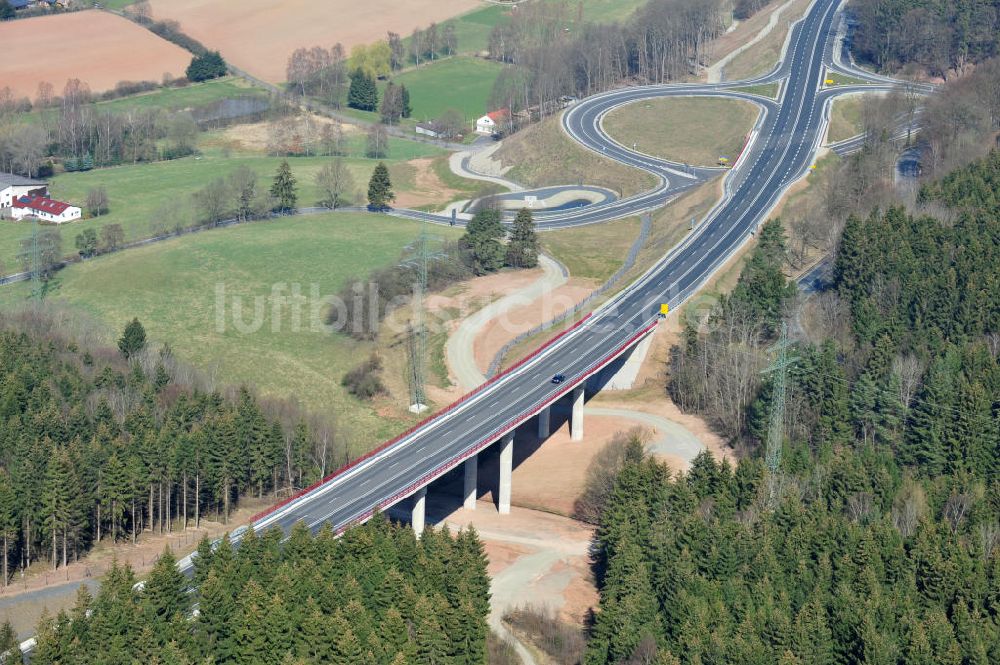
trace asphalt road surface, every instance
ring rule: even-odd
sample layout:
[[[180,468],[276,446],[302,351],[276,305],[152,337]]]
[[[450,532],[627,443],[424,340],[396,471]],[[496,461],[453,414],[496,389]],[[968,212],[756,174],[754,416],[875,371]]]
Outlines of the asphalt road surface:
[[[794,27],[784,59],[774,71],[751,82],[733,82],[715,85],[661,85],[618,90],[585,99],[563,114],[564,130],[588,149],[658,176],[659,186],[636,196],[569,211],[536,214],[542,229],[593,223],[632,215],[661,206],[681,192],[718,173],[714,169],[694,169],[631,151],[604,135],[599,122],[607,111],[631,101],[674,95],[708,95],[744,98],[759,104],[765,110],[747,147],[727,179],[725,197],[685,240],[619,296],[532,359],[469,395],[466,400],[293,502],[257,520],[255,528],[281,527],[286,530],[299,520],[314,528],[328,521],[338,530],[415,492],[571,390],[655,324],[661,303],[675,307],[688,297],[751,236],[790,185],[807,173],[826,130],[829,100],[854,88],[823,89],[824,66],[833,64],[838,27],[833,22],[840,0],[816,0],[803,20]],[[778,102],[733,88],[781,80],[781,95]],[[451,219],[432,214],[399,210],[392,214],[446,224]],[[564,383],[554,386],[549,379],[558,372],[567,376]],[[881,79],[858,89],[885,89]]]

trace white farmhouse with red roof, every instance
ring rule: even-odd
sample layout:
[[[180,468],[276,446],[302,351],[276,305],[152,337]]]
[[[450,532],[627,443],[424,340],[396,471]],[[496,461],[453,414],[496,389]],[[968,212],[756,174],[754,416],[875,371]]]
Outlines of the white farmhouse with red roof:
[[[486,135],[491,135],[497,132],[501,124],[507,120],[510,112],[506,109],[503,109],[491,112],[479,118],[476,122],[476,133]]]
[[[60,224],[82,218],[81,208],[73,205],[42,196],[32,195],[24,195],[14,200],[11,215],[13,219],[18,220],[31,217],[44,221]]]

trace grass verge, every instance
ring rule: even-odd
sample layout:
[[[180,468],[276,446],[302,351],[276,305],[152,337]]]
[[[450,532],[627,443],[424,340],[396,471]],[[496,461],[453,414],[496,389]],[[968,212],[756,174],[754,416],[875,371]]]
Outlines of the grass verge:
[[[582,227],[550,231],[539,234],[545,251],[565,265],[573,277],[591,279],[597,284],[603,283],[617,271],[639,233],[642,222],[637,216],[605,223],[588,225]]]
[[[832,104],[830,112],[830,122],[827,134],[827,143],[833,143],[847,139],[857,135],[863,131],[861,118],[861,114],[863,102],[861,96],[852,95],[835,99]]]
[[[562,130],[559,116],[554,116],[530,126],[505,139],[501,147],[492,157],[514,166],[506,175],[513,180],[531,187],[568,184],[587,184],[607,187],[622,196],[628,196],[652,188],[656,181],[647,173],[604,158],[597,154],[584,148],[568,137]]]
[[[719,98],[680,97],[646,100],[632,103],[614,110],[606,115],[602,125],[611,137],[626,146],[632,146],[644,153],[674,161],[704,166],[716,164],[720,156],[727,156],[731,161],[739,154],[759,114],[758,107],[747,101]]]
[[[764,96],[776,100],[780,87],[778,83],[770,83],[768,84],[760,84],[743,87],[735,88],[732,90],[737,91]]]
[[[726,80],[738,80],[751,78],[765,74],[773,68],[779,59],[791,24],[802,17],[812,0],[798,0],[780,15],[774,28],[758,42],[738,55],[725,67],[724,72]]]

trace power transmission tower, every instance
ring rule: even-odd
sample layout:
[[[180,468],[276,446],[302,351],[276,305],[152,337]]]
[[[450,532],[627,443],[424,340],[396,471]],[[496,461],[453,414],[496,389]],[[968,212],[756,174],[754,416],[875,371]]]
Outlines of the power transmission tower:
[[[772,363],[761,372],[773,375],[770,418],[766,445],[765,460],[767,468],[767,509],[775,508],[780,490],[780,469],[783,441],[785,404],[787,387],[787,369],[799,359],[789,356],[788,351],[790,344],[787,335],[787,324],[783,322],[779,341],[769,350],[774,356]]]
[[[29,262],[30,277],[32,281],[32,298],[37,301],[41,301],[44,295],[44,287],[41,277],[41,250],[39,244],[39,222],[36,217],[32,225],[31,247]]]
[[[410,370],[409,374],[411,403],[410,410],[418,414],[426,409],[425,371],[427,331],[423,321],[423,296],[427,289],[429,262],[443,254],[431,250],[431,237],[423,226],[416,242],[408,248],[413,252],[412,258],[403,264],[415,267],[417,272],[417,278],[414,289],[413,308],[413,319],[408,332],[409,340]]]

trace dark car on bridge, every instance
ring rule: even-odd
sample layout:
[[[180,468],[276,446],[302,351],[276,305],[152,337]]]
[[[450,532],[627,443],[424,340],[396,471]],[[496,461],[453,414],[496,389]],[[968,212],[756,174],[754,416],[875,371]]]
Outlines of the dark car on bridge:
[[[557,374],[552,377],[551,382],[551,383],[556,384],[561,384],[565,379],[565,375],[561,374]]]

